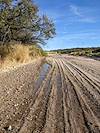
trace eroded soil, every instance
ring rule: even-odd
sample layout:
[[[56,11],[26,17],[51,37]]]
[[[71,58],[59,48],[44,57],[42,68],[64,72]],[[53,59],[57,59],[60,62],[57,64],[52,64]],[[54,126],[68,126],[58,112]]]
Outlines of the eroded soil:
[[[100,62],[92,59],[88,59],[83,57],[76,57],[63,55],[63,56],[57,55],[46,58],[49,64],[45,63],[41,68],[35,79],[32,75],[33,72],[27,73],[23,76],[24,80],[23,82],[18,82],[19,78],[16,78],[12,83],[10,79],[5,82],[5,85],[1,83],[0,94],[0,133],[100,133]],[[34,73],[35,73],[39,66],[36,62],[34,69]],[[17,76],[12,74],[11,77],[13,78]],[[33,70],[31,67],[30,70]],[[26,68],[26,72],[28,72]],[[8,82],[10,83],[8,86]],[[4,77],[7,78],[7,76]]]

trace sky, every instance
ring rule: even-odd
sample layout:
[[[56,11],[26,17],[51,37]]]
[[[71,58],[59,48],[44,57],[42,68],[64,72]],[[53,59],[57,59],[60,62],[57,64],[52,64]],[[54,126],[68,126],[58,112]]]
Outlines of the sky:
[[[84,47],[100,47],[100,0],[34,0],[34,2],[38,5],[40,10],[40,14],[44,14],[48,16],[49,16],[50,19],[52,19],[55,25],[56,29],[56,35],[54,38],[47,41],[47,45],[43,48],[46,50],[61,49],[69,48]]]

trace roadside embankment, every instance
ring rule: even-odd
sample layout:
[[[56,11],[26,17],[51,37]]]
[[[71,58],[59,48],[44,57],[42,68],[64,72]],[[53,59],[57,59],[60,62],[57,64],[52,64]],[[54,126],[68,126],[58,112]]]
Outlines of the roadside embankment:
[[[46,54],[38,45],[34,44],[25,44],[9,43],[11,44],[1,45],[0,43],[0,70],[4,70],[11,69],[15,67],[17,67],[27,63],[34,62],[32,61],[41,57],[46,56]]]

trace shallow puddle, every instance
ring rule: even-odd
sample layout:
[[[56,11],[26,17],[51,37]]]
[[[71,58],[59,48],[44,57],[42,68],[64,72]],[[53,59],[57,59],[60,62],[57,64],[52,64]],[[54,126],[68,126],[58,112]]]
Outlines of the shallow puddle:
[[[36,80],[35,84],[35,88],[38,89],[43,81],[46,77],[46,76],[48,73],[51,67],[51,65],[47,63],[44,63],[41,67],[40,71]]]

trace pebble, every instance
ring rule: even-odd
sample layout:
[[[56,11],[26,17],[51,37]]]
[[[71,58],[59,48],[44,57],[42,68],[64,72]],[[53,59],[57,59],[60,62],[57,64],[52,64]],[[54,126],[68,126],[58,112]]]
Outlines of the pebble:
[[[16,107],[19,105],[17,104],[13,105]]]
[[[12,130],[12,126],[10,125],[9,124],[8,131],[11,131]]]

